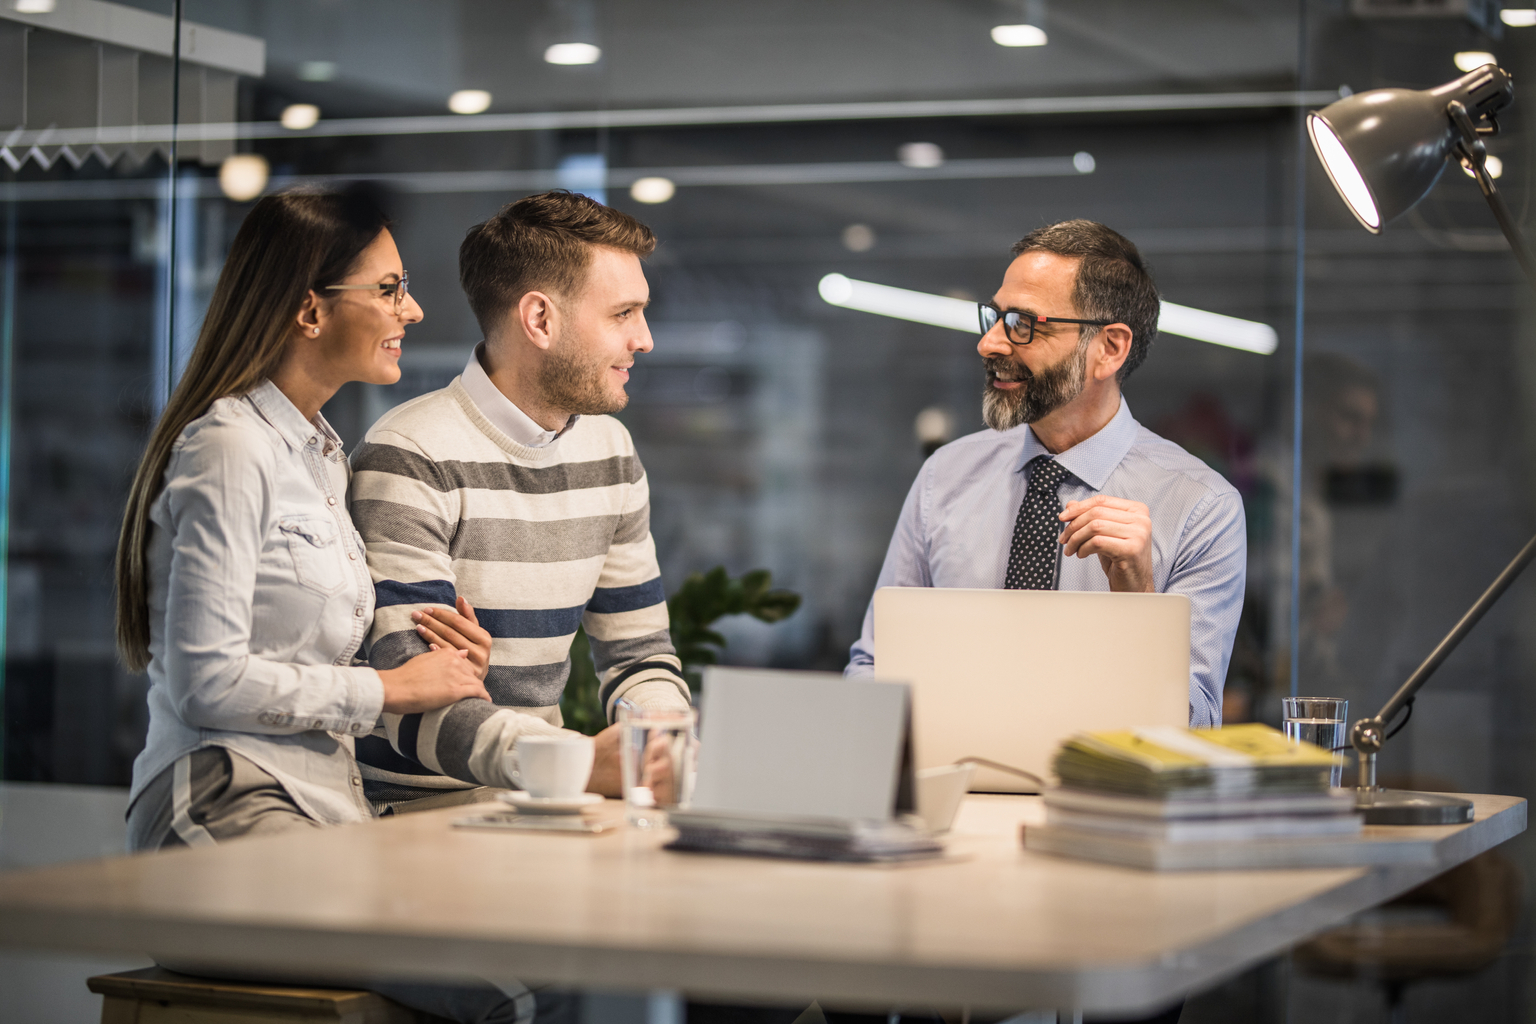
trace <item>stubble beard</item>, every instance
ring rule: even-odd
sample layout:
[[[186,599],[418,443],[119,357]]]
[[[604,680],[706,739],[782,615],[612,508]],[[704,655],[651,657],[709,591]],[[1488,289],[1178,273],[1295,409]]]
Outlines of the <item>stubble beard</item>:
[[[605,387],[606,375],[611,366],[606,356],[584,358],[575,346],[556,342],[540,367],[538,382],[546,403],[578,415],[601,415],[619,412],[626,407],[630,398],[621,388],[616,394]]]
[[[986,382],[983,397],[983,418],[987,426],[996,431],[1007,431],[1026,423],[1034,423],[1077,398],[1085,388],[1087,343],[1081,342],[1075,352],[1033,375],[1020,363],[1006,357],[994,356],[985,358]],[[1021,388],[1002,390],[991,386],[995,379],[1023,381]]]

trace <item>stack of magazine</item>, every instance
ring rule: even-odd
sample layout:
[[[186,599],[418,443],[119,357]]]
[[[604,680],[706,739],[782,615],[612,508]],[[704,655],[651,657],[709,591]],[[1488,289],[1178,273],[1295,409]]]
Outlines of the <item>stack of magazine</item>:
[[[1351,793],[1328,789],[1333,755],[1313,745],[1293,741],[1266,725],[1248,724],[1203,731],[1168,727],[1080,734],[1063,743],[1052,765],[1062,785],[1045,793],[1046,825],[1025,827],[1024,846],[1042,852],[1156,870],[1322,866],[1367,863],[1373,854],[1360,839],[1362,824]]]

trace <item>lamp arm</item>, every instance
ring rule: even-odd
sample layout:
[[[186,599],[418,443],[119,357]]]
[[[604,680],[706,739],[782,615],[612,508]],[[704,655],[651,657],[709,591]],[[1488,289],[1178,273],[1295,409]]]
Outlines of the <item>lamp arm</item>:
[[[1447,106],[1447,114],[1460,133],[1461,139],[1457,147],[1464,162],[1473,173],[1488,203],[1500,228],[1532,286],[1536,289],[1536,255],[1525,240],[1486,167],[1486,148],[1464,105],[1458,101],[1451,101]]]
[[[1536,556],[1536,537],[1532,537],[1476,602],[1385,705],[1376,717],[1383,723],[1389,721],[1430,677],[1527,566]]]
[[[1385,743],[1385,725],[1418,691],[1536,556],[1536,537],[1533,537],[1374,717],[1357,721],[1351,731],[1351,743],[1361,756],[1361,789],[1375,789],[1375,756]],[[1447,114],[1462,136],[1458,148],[1464,162],[1472,171],[1499,225],[1532,285],[1536,288],[1536,256],[1526,242],[1486,169],[1486,150],[1481,137],[1462,103],[1453,100],[1447,106]]]

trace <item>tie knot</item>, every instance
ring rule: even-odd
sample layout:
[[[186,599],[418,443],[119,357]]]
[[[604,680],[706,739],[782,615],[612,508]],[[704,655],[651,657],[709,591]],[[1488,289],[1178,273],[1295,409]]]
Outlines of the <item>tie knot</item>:
[[[1028,465],[1031,471],[1030,481],[1031,485],[1038,483],[1053,491],[1071,474],[1059,463],[1049,455],[1041,455],[1032,459]]]

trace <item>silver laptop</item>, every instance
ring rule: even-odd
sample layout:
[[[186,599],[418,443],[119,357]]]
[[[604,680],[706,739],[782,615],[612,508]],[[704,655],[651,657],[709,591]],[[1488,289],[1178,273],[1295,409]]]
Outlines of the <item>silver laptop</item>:
[[[883,588],[874,595],[875,669],[879,678],[911,685],[915,765],[918,770],[952,763],[967,756],[993,760],[1050,780],[1050,762],[1061,740],[1079,731],[1188,724],[1190,604],[1183,595],[932,588]],[[979,768],[970,787],[975,791],[1026,792],[1036,789],[1027,779]]]

